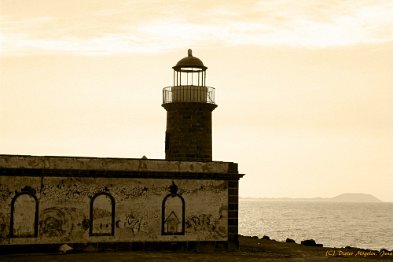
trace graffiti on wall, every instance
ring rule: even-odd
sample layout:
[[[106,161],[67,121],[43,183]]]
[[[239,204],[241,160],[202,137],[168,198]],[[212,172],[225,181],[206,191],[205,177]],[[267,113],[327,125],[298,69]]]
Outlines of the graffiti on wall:
[[[168,234],[172,234],[181,233],[182,231],[181,219],[178,218],[178,215],[176,215],[175,211],[171,211],[168,216],[165,217],[164,224],[164,233]],[[176,213],[179,214],[179,212]]]
[[[144,219],[137,216],[137,215],[132,212],[130,212],[118,220],[116,222],[116,227],[118,228],[127,229],[133,233],[134,234],[141,232],[143,229],[147,224],[147,222],[143,220]]]
[[[195,215],[188,217],[185,224],[188,232],[208,232],[219,237],[226,237],[227,235],[228,208],[226,205],[220,207],[219,212],[219,216],[215,218],[211,214],[207,214]]]
[[[142,219],[138,218],[137,218],[131,213],[132,214],[128,214],[127,217],[126,222],[127,220],[126,227],[127,228],[131,229],[132,232],[135,233],[139,232],[141,229]]]
[[[40,233],[43,237],[47,237],[51,238],[56,237],[67,237],[71,232],[72,226],[72,222],[70,212],[74,213],[75,209],[70,210],[63,208],[52,207],[50,208],[46,208],[42,213],[40,223]]]
[[[186,223],[186,227],[192,231],[214,231],[215,229],[215,225],[213,217],[211,214],[202,214],[200,215],[195,215],[188,217]]]

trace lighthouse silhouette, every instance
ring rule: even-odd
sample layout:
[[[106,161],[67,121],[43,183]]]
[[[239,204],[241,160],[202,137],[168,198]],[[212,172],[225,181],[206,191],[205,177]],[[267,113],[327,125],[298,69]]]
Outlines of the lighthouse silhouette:
[[[206,72],[207,68],[199,58],[193,56],[191,49],[188,49],[188,55],[179,61],[173,67],[173,86],[163,88],[163,106],[167,112],[167,122],[165,140],[165,160],[190,161],[212,161],[212,111],[216,108],[214,88],[206,86]]]

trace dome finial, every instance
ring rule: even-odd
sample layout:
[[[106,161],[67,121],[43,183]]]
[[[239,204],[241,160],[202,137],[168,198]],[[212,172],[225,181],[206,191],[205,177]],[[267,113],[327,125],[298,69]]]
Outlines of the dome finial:
[[[192,49],[188,49],[188,56],[185,57],[178,61],[176,65],[173,67],[172,68],[176,71],[181,71],[182,69],[182,68],[186,70],[185,68],[195,68],[205,71],[207,68],[200,59],[192,55]]]

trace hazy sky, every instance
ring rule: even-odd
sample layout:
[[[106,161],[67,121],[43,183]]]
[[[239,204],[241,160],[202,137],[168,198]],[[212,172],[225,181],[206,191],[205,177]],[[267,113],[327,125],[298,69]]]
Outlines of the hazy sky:
[[[240,195],[255,197],[329,197],[346,192],[370,193],[385,201],[393,201],[393,0],[328,1],[324,0],[204,1],[92,1],[88,0],[60,1],[0,0],[0,154],[123,157],[139,158],[145,155],[149,158],[163,159],[166,112],[162,107],[162,88],[172,84],[172,66],[187,54],[188,48],[207,65],[207,84],[216,88],[217,109],[213,113],[213,160],[238,162],[240,172],[247,174],[240,182]]]

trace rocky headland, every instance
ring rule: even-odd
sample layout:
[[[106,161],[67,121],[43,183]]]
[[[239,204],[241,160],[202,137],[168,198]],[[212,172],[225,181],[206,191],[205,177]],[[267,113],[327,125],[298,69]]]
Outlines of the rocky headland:
[[[328,198],[317,197],[307,198],[292,198],[288,197],[270,198],[239,198],[242,200],[255,200],[270,201],[313,201],[334,202],[355,203],[373,203],[384,202],[370,194],[358,193],[344,193],[334,197]]]

